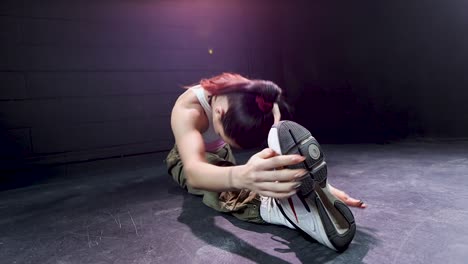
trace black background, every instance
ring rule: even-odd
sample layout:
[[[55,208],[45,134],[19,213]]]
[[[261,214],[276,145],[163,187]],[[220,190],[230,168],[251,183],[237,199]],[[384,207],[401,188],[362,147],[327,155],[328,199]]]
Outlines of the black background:
[[[1,1],[0,6],[0,136],[2,167],[10,170],[32,163],[60,163],[121,156],[168,150],[173,143],[168,121],[171,107],[181,90],[181,86],[197,82],[201,78],[227,71],[239,72],[250,77],[273,80],[281,86],[294,110],[294,119],[308,128],[319,141],[329,143],[350,143],[363,142],[380,143],[409,138],[462,138],[468,135],[467,79],[464,73],[468,63],[468,19],[465,12],[468,6],[464,1],[238,1]]]

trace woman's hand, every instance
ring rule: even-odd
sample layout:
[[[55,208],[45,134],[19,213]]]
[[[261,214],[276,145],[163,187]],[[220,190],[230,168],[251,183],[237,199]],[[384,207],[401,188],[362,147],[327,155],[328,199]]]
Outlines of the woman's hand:
[[[358,200],[351,197],[343,191],[336,188],[331,185],[329,185],[330,192],[339,199],[349,206],[354,207],[362,208],[366,208],[368,206],[362,200]]]
[[[308,172],[303,169],[278,169],[284,167],[302,162],[305,158],[299,155],[278,155],[272,150],[267,148],[262,151],[252,156],[248,162],[242,166],[242,171],[233,181],[235,187],[239,189],[248,189],[263,196],[278,198],[286,198],[295,194],[301,183],[300,178]]]

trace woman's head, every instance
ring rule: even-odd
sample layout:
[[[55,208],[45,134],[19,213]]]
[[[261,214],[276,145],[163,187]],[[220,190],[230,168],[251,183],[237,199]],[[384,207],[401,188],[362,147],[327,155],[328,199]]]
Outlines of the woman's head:
[[[225,73],[210,79],[203,79],[200,84],[212,95],[213,120],[215,129],[226,142],[234,146],[245,148],[249,148],[261,145],[265,140],[271,127],[274,122],[273,109],[274,103],[278,102],[281,94],[281,89],[273,82],[261,80],[249,80],[237,74]]]

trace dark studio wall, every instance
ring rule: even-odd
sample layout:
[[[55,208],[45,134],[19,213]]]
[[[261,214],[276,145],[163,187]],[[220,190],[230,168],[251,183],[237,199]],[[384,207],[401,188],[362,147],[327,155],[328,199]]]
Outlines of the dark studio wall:
[[[295,5],[285,5],[282,9],[283,20],[282,38],[284,77],[296,108],[296,118],[321,138],[330,142],[380,142],[407,137],[468,137],[468,79],[465,74],[468,67],[468,4],[463,0],[453,1],[387,1],[383,2],[367,1],[317,1],[311,2],[297,1]]]
[[[45,163],[76,161],[166,150],[172,147],[173,142],[169,120],[170,110],[178,95],[183,92],[182,86],[198,82],[201,78],[227,71],[238,72],[253,77],[281,75],[281,69],[274,54],[278,54],[270,33],[269,9],[252,5],[249,9],[239,1],[110,1],[2,1],[0,5],[0,37],[1,41],[0,58],[0,117],[2,166],[14,169],[30,162]]]
[[[290,103],[295,109],[295,119],[310,129],[323,142],[378,142],[411,136],[450,137],[464,137],[468,136],[467,97],[465,70],[468,66],[467,19],[464,12],[468,7],[463,1],[386,1],[216,1],[212,0],[146,1],[113,0],[101,1],[27,1],[1,1],[0,6],[0,138],[2,167],[13,168],[29,162],[47,163],[76,161],[167,150],[173,143],[169,127],[169,117],[171,106],[184,85],[196,82],[201,78],[226,71],[234,71],[256,78],[272,79],[283,87]]]

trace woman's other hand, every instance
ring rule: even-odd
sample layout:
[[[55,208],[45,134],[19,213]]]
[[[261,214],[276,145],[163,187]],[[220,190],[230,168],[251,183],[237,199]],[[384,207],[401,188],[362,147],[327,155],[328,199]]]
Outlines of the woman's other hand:
[[[330,185],[329,184],[330,191],[332,194],[342,201],[347,205],[352,207],[365,208],[367,207],[367,204],[366,204],[361,200],[356,199],[351,197],[346,193],[345,192],[334,187]]]

